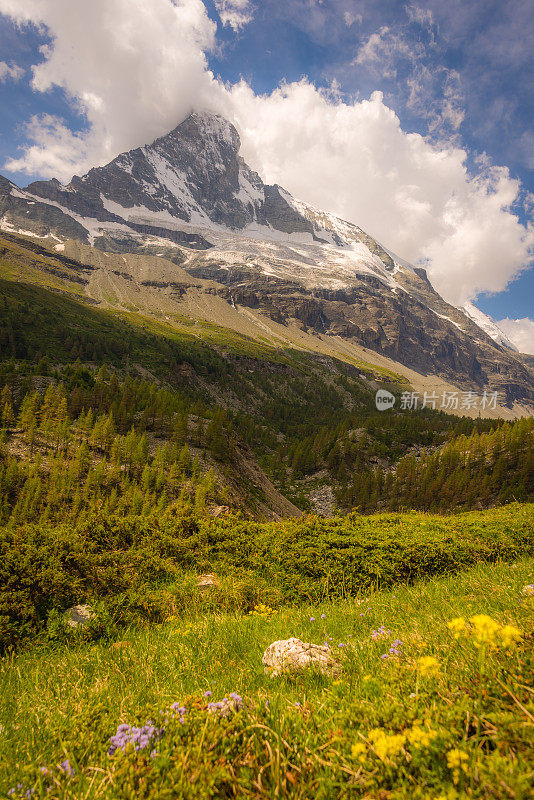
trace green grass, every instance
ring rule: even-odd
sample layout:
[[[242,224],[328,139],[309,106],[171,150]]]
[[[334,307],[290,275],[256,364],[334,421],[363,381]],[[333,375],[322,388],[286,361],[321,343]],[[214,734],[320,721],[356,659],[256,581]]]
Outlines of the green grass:
[[[123,633],[121,641],[38,648],[2,660],[0,672],[0,792],[20,782],[37,797],[65,798],[278,797],[303,798],[525,798],[530,797],[534,767],[534,693],[532,687],[532,601],[521,597],[522,586],[533,581],[534,560],[530,558],[511,564],[479,565],[455,577],[446,577],[350,600],[278,611],[270,618],[232,614],[191,615]],[[333,678],[310,673],[274,679],[263,674],[262,653],[270,641],[291,636],[319,644],[331,635],[334,654],[339,653],[341,672]],[[471,635],[455,640],[447,627],[448,620],[482,613],[521,629],[524,638],[514,650],[477,648]],[[107,756],[109,739],[120,723],[143,724],[148,718],[167,728],[152,759],[149,750]],[[216,701],[234,691],[243,697],[245,707],[224,720],[206,711],[205,691]],[[406,742],[386,756],[380,745],[394,742],[384,736],[413,734],[414,729],[431,735],[424,743]],[[437,674],[422,675],[416,664],[422,655],[434,656],[440,664]],[[401,658],[380,659],[395,637],[404,641]],[[187,706],[184,724],[167,712],[174,701]],[[448,753],[458,750],[466,757],[458,774]],[[383,624],[392,635],[372,642],[370,632]],[[67,757],[75,771],[71,778],[56,767]]]

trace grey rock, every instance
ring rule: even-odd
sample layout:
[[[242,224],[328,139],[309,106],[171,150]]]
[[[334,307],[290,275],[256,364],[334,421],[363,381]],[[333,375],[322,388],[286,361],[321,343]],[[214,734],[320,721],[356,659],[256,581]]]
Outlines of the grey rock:
[[[89,604],[80,604],[82,605],[77,605],[68,609],[66,613],[67,621],[67,625],[74,628],[85,627],[96,615],[94,610]]]

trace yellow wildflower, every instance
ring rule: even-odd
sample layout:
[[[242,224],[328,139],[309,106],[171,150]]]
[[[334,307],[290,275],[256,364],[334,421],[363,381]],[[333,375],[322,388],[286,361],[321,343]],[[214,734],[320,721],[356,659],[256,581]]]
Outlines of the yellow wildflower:
[[[411,729],[407,731],[406,736],[409,743],[415,747],[428,747],[430,744],[432,739],[437,735],[435,731],[425,729],[415,722]]]
[[[512,625],[504,625],[499,632],[499,636],[502,644],[505,648],[509,648],[522,639],[522,635],[520,630],[516,627]]]
[[[465,753],[457,749],[453,749],[447,753],[447,767],[452,771],[453,781],[456,785],[459,783],[461,772],[468,773],[468,768],[467,763],[468,759],[468,755]]]
[[[418,668],[422,676],[432,675],[437,673],[439,669],[439,661],[435,657],[431,656],[423,656],[418,659]]]
[[[498,634],[501,628],[500,624],[487,615],[483,614],[479,614],[469,618],[473,626],[476,643],[479,646],[486,643],[491,644],[495,643],[497,634]]]
[[[363,761],[365,758],[367,751],[367,746],[362,742],[358,742],[352,745],[351,751],[353,758]]]
[[[368,737],[372,744],[375,751],[379,758],[383,760],[394,757],[400,753],[406,741],[406,736],[403,734],[390,734],[386,731],[380,728],[376,728],[369,732]]]
[[[250,613],[254,616],[258,616],[267,618],[271,616],[275,613],[274,609],[267,605],[262,603],[258,603],[260,604],[255,605],[254,610]]]
[[[459,617],[454,619],[447,623],[447,627],[453,632],[455,638],[458,639],[463,631],[465,630],[466,626],[466,622],[463,617]]]

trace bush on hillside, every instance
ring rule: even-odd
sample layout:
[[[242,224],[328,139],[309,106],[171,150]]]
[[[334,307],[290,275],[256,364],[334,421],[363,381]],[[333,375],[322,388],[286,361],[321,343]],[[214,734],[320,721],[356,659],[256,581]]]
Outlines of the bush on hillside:
[[[377,588],[458,571],[480,561],[514,560],[518,555],[534,555],[534,505],[515,505],[487,512],[441,517],[418,514],[337,517],[328,521],[312,516],[265,525],[235,518],[219,519],[176,515],[170,512],[163,516],[108,518],[97,515],[79,526],[26,525],[0,530],[0,646],[4,649],[43,633],[51,613],[82,602],[105,602],[116,625],[143,620],[160,622],[169,617],[216,605],[227,610],[251,611],[260,600],[272,605],[354,596]],[[193,575],[213,571],[222,576],[221,586],[205,597],[196,589]]]

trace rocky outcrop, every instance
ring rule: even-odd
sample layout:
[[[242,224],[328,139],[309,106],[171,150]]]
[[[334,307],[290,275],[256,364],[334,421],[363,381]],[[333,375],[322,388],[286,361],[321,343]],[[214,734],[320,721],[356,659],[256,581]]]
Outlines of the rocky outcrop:
[[[47,203],[41,203],[29,196],[4,177],[0,175],[0,217],[4,230],[28,234],[43,238],[52,236],[58,240],[72,238],[88,241],[88,232],[81,224],[60,209]]]
[[[380,353],[421,373],[438,375],[466,391],[497,391],[505,403],[521,402],[534,403],[534,384],[531,371],[516,353],[499,345],[457,309],[447,304],[432,288],[426,275],[410,277],[410,289],[393,292],[381,281],[370,276],[361,276],[350,286],[340,289],[308,289],[298,283],[274,279],[252,270],[215,268],[211,264],[204,270],[196,260],[196,267],[188,272],[200,278],[209,278],[225,285],[219,292],[230,302],[253,309],[258,309],[280,324],[298,322],[306,332],[343,337]]]

